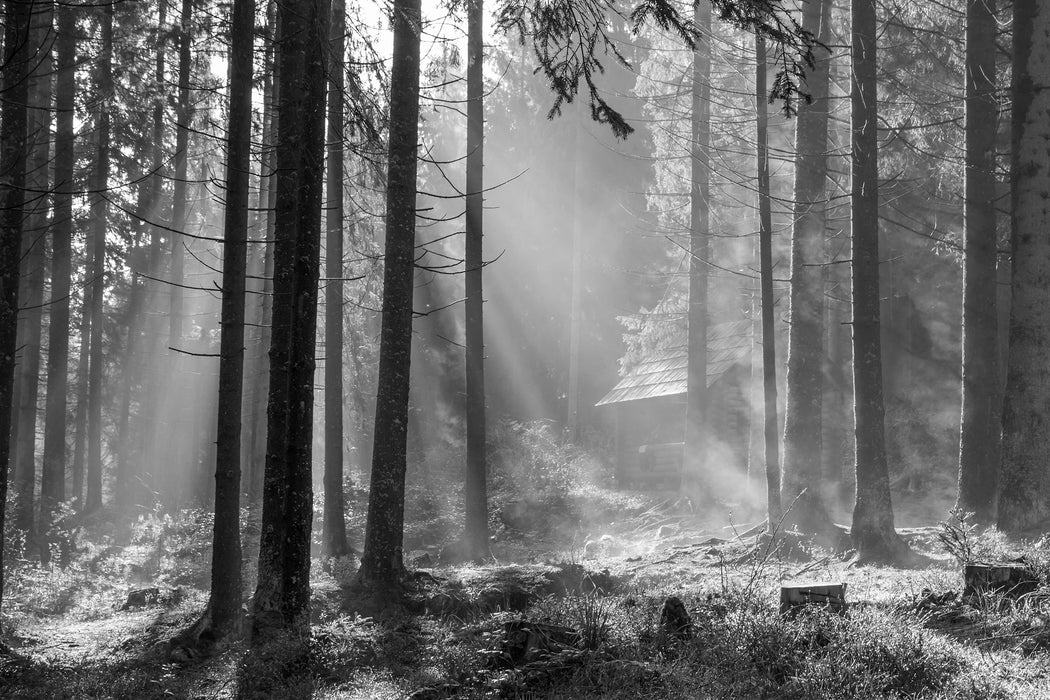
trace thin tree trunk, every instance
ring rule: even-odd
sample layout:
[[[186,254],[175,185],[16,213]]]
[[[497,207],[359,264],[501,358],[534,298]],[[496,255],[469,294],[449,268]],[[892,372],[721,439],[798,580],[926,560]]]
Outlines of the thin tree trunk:
[[[326,227],[327,231],[327,269],[325,337],[325,422],[324,433],[325,451],[322,553],[323,557],[342,557],[351,552],[346,532],[343,490],[343,379],[342,375],[343,327],[343,222],[344,136],[345,14],[345,0],[334,0],[332,7],[331,42],[333,59],[328,84],[328,179]]]
[[[187,209],[189,129],[193,114],[190,98],[190,75],[192,68],[192,41],[194,0],[182,0],[179,39],[179,87],[177,109],[176,144],[172,218],[171,225],[171,273],[169,325],[169,346],[177,347],[183,335],[184,325],[183,290],[181,286],[184,279],[184,243],[180,234],[184,232],[187,224]]]
[[[51,291],[48,337],[47,380],[45,414],[45,429],[41,486],[40,533],[46,535],[50,528],[53,509],[65,499],[65,484],[68,382],[70,303],[73,221],[74,161],[75,157],[74,106],[76,49],[76,9],[70,5],[59,5],[57,12],[57,67],[55,91],[56,124],[54,178],[54,214],[52,230]]]
[[[83,511],[90,513],[102,507],[102,406],[104,305],[106,246],[106,234],[108,226],[108,204],[105,193],[108,186],[110,165],[110,100],[112,96],[113,25],[114,5],[104,6],[101,22],[102,51],[100,55],[96,83],[99,100],[97,153],[94,186],[96,193],[92,206],[92,253],[91,284],[93,288],[90,313],[91,321],[89,369],[88,375],[87,488]]]
[[[1001,460],[1001,393],[999,389],[999,353],[998,344],[996,187],[995,170],[997,126],[995,0],[968,0],[966,38],[966,191],[964,206],[965,240],[963,327],[962,407],[960,447],[958,508],[974,513],[977,522],[988,525],[995,523],[999,465]]]
[[[829,56],[816,63],[806,77],[806,88],[813,98],[811,103],[800,101],[796,130],[796,157],[791,268],[789,343],[786,391],[784,446],[784,498],[790,509],[787,515],[787,523],[804,534],[827,536],[835,528],[823,497],[822,440],[824,333],[824,286],[823,271],[827,193],[826,189],[828,128]],[[803,7],[803,27],[826,44],[830,43],[830,0],[808,0]]]
[[[857,492],[850,537],[861,561],[890,563],[898,561],[908,548],[895,531],[886,457],[881,352],[880,344],[878,162],[876,55],[877,22],[874,0],[852,0],[852,36],[853,80],[851,96],[852,112],[852,151],[853,325]]]
[[[466,306],[465,310],[466,360],[466,432],[465,541],[470,557],[476,559],[490,557],[489,542],[486,445],[486,408],[484,372],[483,294],[483,212],[484,80],[483,0],[474,0],[468,5],[467,130],[467,147],[465,268]]]
[[[285,630],[298,635],[309,636],[309,577],[312,506],[311,462],[316,319],[322,197],[324,182],[324,125],[329,6],[325,1],[295,0],[281,4],[279,47],[281,94],[277,158],[278,183],[275,206],[274,292],[268,413],[267,452],[257,588],[253,600],[253,645],[263,643],[276,631]]]
[[[358,575],[360,583],[379,592],[391,592],[398,587],[404,570],[402,549],[410,372],[415,235],[421,13],[420,0],[394,0],[392,17],[394,40],[391,76],[386,209],[387,220],[380,356],[369,502],[364,550]]]
[[[781,484],[777,412],[777,399],[772,248],[772,225],[768,152],[767,55],[765,38],[756,34],[757,172],[760,227],[760,259],[762,327],[765,467],[767,491],[767,532],[774,533],[779,526],[783,517],[780,488]]]
[[[78,510],[83,510],[84,502],[84,481],[87,445],[88,399],[88,383],[93,285],[85,284],[81,305],[76,386],[76,406],[74,422],[74,450],[72,470],[72,497]],[[93,251],[89,250],[85,252],[85,278],[90,278],[90,271],[93,267]]]
[[[576,443],[580,437],[580,407],[579,403],[581,343],[583,276],[585,245],[584,207],[583,194],[585,187],[584,159],[585,155],[581,137],[583,133],[583,116],[575,110],[572,116],[572,153],[573,163],[571,196],[572,200],[572,250],[570,262],[569,345],[566,412],[567,438]],[[468,139],[469,135],[469,116],[468,112]]]
[[[693,54],[691,104],[691,138],[689,270],[687,397],[683,470],[683,477],[693,482],[693,486],[704,487],[708,481],[704,473],[707,447],[706,442],[708,287],[707,263],[710,258],[710,152],[711,130],[710,120],[711,26],[711,8],[708,0],[700,0],[694,4],[694,23],[703,36]]]
[[[1036,0],[1014,0],[1013,15],[1014,39],[1012,141],[1012,293],[1006,393],[1004,401],[1001,485],[998,507],[998,528],[1016,534],[1043,529],[1050,516],[1050,478],[1046,463],[1050,448],[1050,427],[1045,416],[1050,389],[1050,280],[1050,211],[1047,207],[1047,193],[1050,189],[1050,124],[1045,117],[1050,107],[1050,93],[1040,87],[1050,81],[1050,6]]]
[[[34,6],[30,40],[33,46],[42,47],[43,54],[35,56],[29,90],[27,180],[26,224],[23,233],[23,289],[18,292],[22,309],[20,320],[24,333],[20,339],[21,357],[19,365],[17,435],[14,464],[17,494],[15,526],[25,530],[34,530],[34,494],[36,478],[36,432],[41,356],[42,318],[46,262],[45,241],[48,224],[48,205],[50,150],[50,109],[52,72],[50,44],[52,6],[43,3]]]
[[[251,141],[254,0],[233,0],[231,31],[232,42],[229,67],[230,100],[227,133],[226,198],[223,256],[221,329],[215,463],[215,498],[210,610],[212,627],[220,636],[235,628],[240,613],[241,589],[240,493],[242,400],[244,357],[244,331]]]
[[[166,61],[165,39],[167,15],[167,0],[158,0],[157,46],[154,68],[154,84],[159,93],[154,102],[152,118],[152,174],[149,180],[148,221],[159,222],[162,218],[160,212],[165,160],[164,156],[165,96],[160,90],[165,81]],[[146,378],[143,405],[140,415],[138,435],[143,487],[150,490],[156,489],[158,484],[155,464],[159,463],[158,447],[160,431],[159,418],[163,380],[151,371]],[[146,356],[162,356],[163,321],[161,305],[164,297],[159,280],[163,273],[163,227],[154,223],[151,227],[147,269],[152,280],[147,282],[146,305]]]
[[[0,180],[7,185],[0,190],[0,426],[10,426],[12,417],[18,307],[18,290],[26,168],[28,74],[33,51],[29,39],[32,4],[9,0],[4,5],[5,31],[3,45],[4,67],[0,79],[4,99],[0,104]],[[11,450],[10,431],[4,428],[0,433],[0,533],[4,526]],[[2,600],[4,580],[3,552],[0,546],[0,604]]]

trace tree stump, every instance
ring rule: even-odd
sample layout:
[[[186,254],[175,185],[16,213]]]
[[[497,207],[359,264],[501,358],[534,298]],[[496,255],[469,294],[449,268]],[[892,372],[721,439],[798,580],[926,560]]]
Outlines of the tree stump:
[[[964,597],[975,596],[994,593],[1016,598],[1036,590],[1040,584],[1037,578],[1026,566],[1015,564],[971,564],[964,567]]]
[[[694,632],[691,617],[683,603],[679,598],[673,596],[666,598],[661,612],[660,623],[660,630],[669,637],[685,641],[693,638]]]
[[[823,606],[839,614],[845,613],[846,608],[845,591],[846,583],[822,582],[804,582],[787,584],[781,586],[780,614],[790,613],[801,607],[813,605]]]

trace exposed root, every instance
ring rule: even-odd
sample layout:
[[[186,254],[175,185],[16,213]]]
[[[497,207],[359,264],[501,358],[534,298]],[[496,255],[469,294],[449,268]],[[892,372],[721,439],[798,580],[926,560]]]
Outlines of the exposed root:
[[[166,643],[165,653],[171,662],[184,663],[213,655],[216,651],[221,641],[240,636],[242,624],[234,624],[232,629],[220,629],[214,624],[210,602],[200,617],[193,625],[178,634]]]
[[[857,532],[851,533],[852,542],[857,552],[856,556],[849,566],[865,566],[872,565],[908,569],[924,568],[935,561],[914,551],[896,531],[891,530],[887,532]]]

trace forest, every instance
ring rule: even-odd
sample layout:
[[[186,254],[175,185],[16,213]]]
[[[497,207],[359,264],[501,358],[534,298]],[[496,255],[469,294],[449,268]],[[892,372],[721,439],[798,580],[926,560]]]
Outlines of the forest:
[[[0,588],[0,698],[941,698],[1050,698],[1050,90],[1050,3],[1034,0],[193,0],[0,0]]]

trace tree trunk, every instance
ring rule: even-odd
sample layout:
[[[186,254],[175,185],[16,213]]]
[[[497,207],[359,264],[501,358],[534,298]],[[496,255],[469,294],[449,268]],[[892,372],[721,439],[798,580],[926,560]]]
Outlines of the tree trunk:
[[[180,234],[184,232],[187,224],[187,208],[189,127],[193,117],[193,111],[190,100],[190,75],[192,68],[191,40],[193,29],[194,0],[182,0],[179,39],[179,84],[177,112],[175,166],[171,228],[171,255],[169,331],[169,346],[177,347],[183,335],[184,327],[183,291],[182,286],[184,278],[184,242]]]
[[[5,30],[3,43],[4,69],[1,74],[3,100],[0,104],[0,179],[6,186],[0,189],[0,301],[0,426],[10,426],[12,417],[18,307],[18,290],[26,169],[28,75],[33,49],[29,40],[29,33],[32,4],[9,0],[4,5]],[[3,532],[7,497],[11,443],[9,430],[0,431],[0,532]],[[4,579],[3,552],[0,546],[0,603],[2,599]]]
[[[708,0],[699,0],[694,6],[694,23],[703,36],[693,54],[692,79],[690,226],[689,241],[690,258],[689,269],[687,400],[685,424],[683,477],[702,488],[708,480],[704,477],[706,445],[706,421],[708,294],[708,276],[707,263],[710,257],[710,151],[711,129],[710,121],[711,25],[711,8]]]
[[[72,470],[72,497],[78,510],[82,510],[84,505],[84,481],[87,440],[87,426],[89,409],[88,392],[88,376],[89,364],[93,286],[85,285],[83,292],[80,317],[77,375],[76,380],[76,404],[74,434],[74,450]],[[93,251],[88,249],[85,253],[85,269],[88,273],[92,268]]]
[[[829,57],[823,57],[806,76],[806,88],[812,96],[812,103],[799,102],[796,132],[796,156],[791,269],[789,342],[786,392],[784,447],[784,499],[789,509],[786,524],[809,535],[828,535],[834,527],[823,497],[822,438],[824,335],[824,282],[821,264],[824,260],[828,127]],[[808,0],[803,7],[803,27],[826,44],[830,43],[830,0]]]
[[[52,240],[50,319],[48,333],[47,381],[45,409],[45,429],[41,489],[40,533],[45,535],[50,528],[53,509],[65,499],[65,484],[68,374],[71,272],[73,223],[74,164],[75,156],[74,105],[76,49],[76,9],[69,5],[59,5],[57,12],[57,67],[55,91],[56,126],[54,176],[54,210]]]
[[[764,418],[765,470],[767,490],[767,532],[774,533],[783,519],[783,507],[781,501],[781,475],[780,471],[777,410],[777,399],[772,248],[772,226],[768,153],[767,53],[765,37],[756,34],[757,175],[760,222],[760,265],[761,287]]]
[[[958,508],[973,513],[977,522],[988,526],[995,523],[999,464],[1001,459],[1001,394],[999,390],[999,352],[998,348],[996,187],[995,170],[997,126],[995,0],[968,0],[966,38],[966,192],[964,205],[965,241],[963,326],[962,409],[960,447]]]
[[[584,117],[574,110],[572,117],[572,180],[571,193],[572,203],[570,276],[569,285],[569,348],[566,399],[566,420],[567,438],[574,443],[580,439],[579,410],[581,339],[584,254],[584,219],[585,155],[581,140]],[[468,111],[468,139],[470,134],[469,115]]]
[[[42,316],[46,261],[46,234],[48,227],[48,201],[51,133],[50,128],[50,110],[52,69],[49,37],[53,7],[43,4],[34,7],[30,41],[33,46],[45,47],[42,54],[34,58],[33,75],[30,79],[27,142],[27,184],[29,195],[26,204],[26,221],[23,233],[23,287],[18,294],[22,308],[19,321],[24,332],[19,341],[21,348],[18,383],[17,426],[14,465],[17,494],[15,520],[16,527],[29,531],[34,530],[34,494],[36,478],[36,432],[41,356]]]
[[[857,488],[851,536],[861,561],[891,563],[899,560],[908,548],[895,531],[885,447],[881,349],[880,344],[878,162],[876,56],[877,21],[874,0],[852,0],[852,37],[853,75],[851,92],[853,288],[853,327]]]
[[[148,358],[163,355],[163,318],[162,301],[164,297],[160,280],[163,274],[164,257],[160,207],[165,167],[164,136],[166,96],[161,88],[165,83],[166,62],[165,41],[167,10],[167,0],[158,0],[157,46],[154,67],[154,85],[159,93],[154,101],[152,119],[152,173],[148,183],[149,198],[147,210],[151,223],[147,269],[151,278],[146,284],[145,322],[146,348],[144,353]],[[138,441],[142,487],[149,492],[158,487],[156,465],[159,461],[157,453],[160,431],[158,416],[163,392],[163,379],[151,371],[145,378],[143,393],[143,406],[139,416]]]
[[[467,147],[465,269],[466,307],[465,311],[466,361],[466,423],[465,542],[470,557],[476,559],[490,557],[489,543],[486,442],[486,407],[484,373],[483,294],[483,196],[484,90],[483,0],[474,0],[468,5],[467,130]]]
[[[240,613],[241,597],[241,549],[239,520],[241,425],[244,358],[244,331],[251,141],[254,0],[233,0],[229,81],[230,98],[227,137],[226,197],[224,226],[221,328],[215,462],[215,488],[210,610],[212,628],[220,635],[234,629]]]
[[[410,368],[414,266],[419,87],[421,12],[419,0],[394,0],[392,16],[394,41],[391,76],[386,211],[387,220],[380,357],[376,405],[374,441],[365,545],[358,577],[360,583],[377,591],[391,590],[399,584],[404,568],[402,551]]]
[[[98,130],[94,188],[97,194],[92,204],[92,256],[91,279],[92,291],[90,312],[91,318],[90,351],[88,381],[87,478],[84,511],[90,513],[102,507],[102,389],[104,356],[103,349],[106,236],[108,225],[108,203],[104,195],[108,186],[110,163],[110,100],[112,96],[113,24],[114,8],[112,4],[104,6],[101,21],[102,50],[99,60],[96,84],[98,99]]]
[[[327,237],[327,269],[325,337],[325,453],[322,555],[326,557],[342,557],[351,552],[346,533],[343,491],[343,380],[342,376],[343,326],[343,218],[344,140],[345,8],[345,0],[334,0],[332,8],[331,43],[333,58],[328,86],[328,204],[326,217]]]
[[[1050,94],[1040,88],[1050,79],[1050,6],[1036,0],[1014,0],[1014,30],[1012,167],[1012,296],[1006,391],[1004,400],[1001,487],[998,506],[998,527],[1011,534],[1041,529],[1050,517],[1050,479],[1045,462],[1050,450],[1050,427],[1047,422],[1046,408],[1050,391],[1050,368],[1045,360],[1050,353],[1050,211],[1047,207],[1047,193],[1050,189],[1050,125],[1045,116],[1050,107]]]
[[[253,645],[261,644],[279,630],[309,636],[309,576],[312,509],[311,462],[317,292],[319,273],[321,212],[324,177],[324,129],[329,5],[323,0],[291,0],[280,5],[279,53],[281,90],[279,129],[277,133],[277,187],[275,210],[274,292],[268,412],[267,450],[257,588],[254,596]]]

